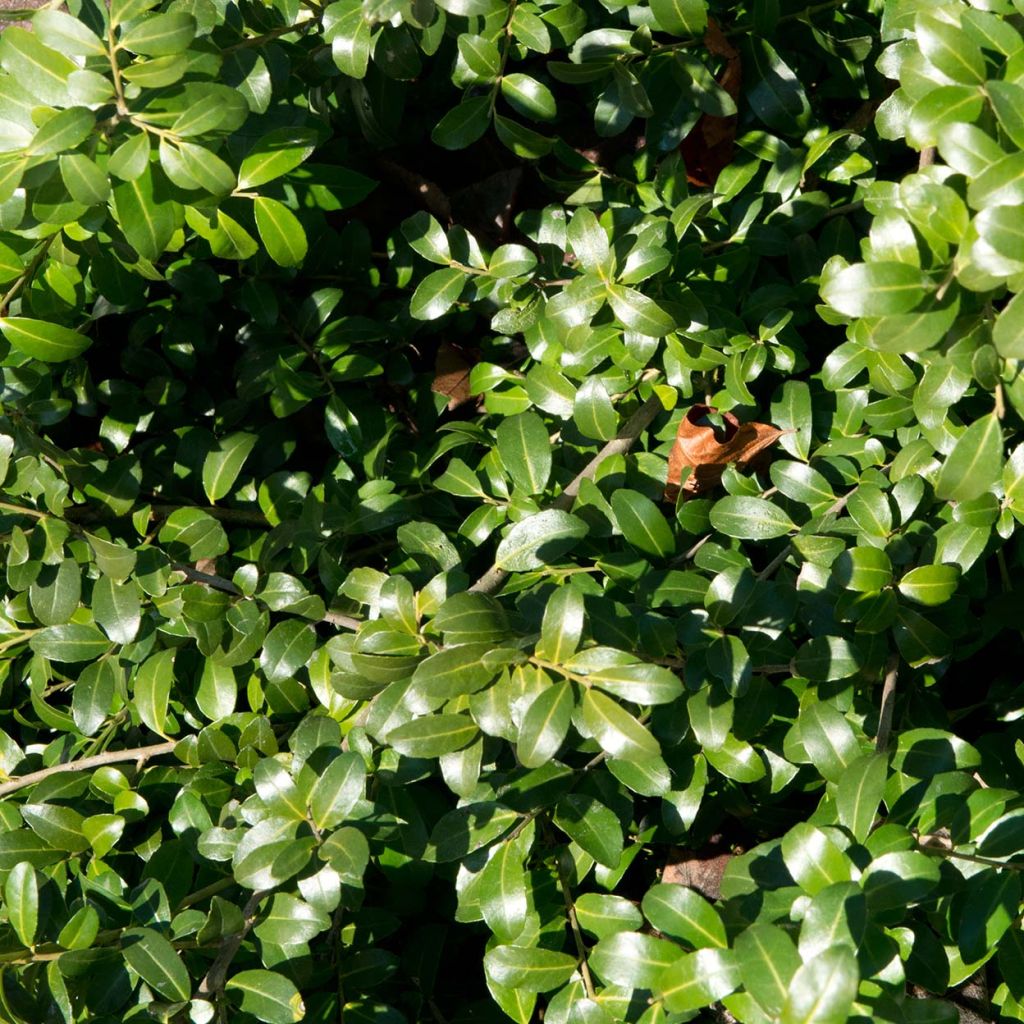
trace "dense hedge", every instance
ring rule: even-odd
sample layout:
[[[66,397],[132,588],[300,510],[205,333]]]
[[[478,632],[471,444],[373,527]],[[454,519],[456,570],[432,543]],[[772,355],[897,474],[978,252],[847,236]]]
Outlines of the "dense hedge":
[[[1024,1020],[1024,693],[1020,674],[1024,491],[1024,4],[1019,0],[830,0],[803,8],[788,0],[272,0],[69,0],[0,35],[0,523],[3,575],[0,615],[0,1018],[14,1022],[469,1022],[669,1024],[694,1019],[786,1024],[946,1024],[961,1012]]]

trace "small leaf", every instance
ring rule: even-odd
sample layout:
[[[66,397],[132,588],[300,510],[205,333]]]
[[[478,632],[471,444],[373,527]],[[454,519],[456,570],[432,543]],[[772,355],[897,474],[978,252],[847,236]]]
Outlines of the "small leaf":
[[[537,768],[549,762],[557,753],[569,729],[574,698],[571,685],[564,679],[544,689],[531,703],[521,721],[516,751],[520,762],[527,768]]]
[[[552,465],[551,444],[542,420],[536,413],[526,412],[503,420],[496,430],[497,449],[503,465],[517,487],[530,496],[542,494],[547,485]]]
[[[260,138],[242,161],[238,177],[238,190],[247,190],[284,176],[305,161],[313,152],[317,143],[317,133],[311,129],[299,127],[285,127],[272,130]]]
[[[670,34],[683,37],[689,36],[700,38],[707,24],[707,7],[703,0],[651,0],[651,11],[659,27]]]
[[[836,808],[840,823],[846,827],[858,842],[863,843],[873,827],[883,795],[887,778],[887,765],[885,756],[870,754],[856,760],[843,770],[839,777],[836,790]]]
[[[962,571],[958,565],[942,564],[920,566],[907,572],[898,583],[898,589],[901,594],[916,603],[928,606],[934,606],[942,604],[949,600],[955,591]]]
[[[626,541],[643,554],[657,558],[666,558],[675,553],[675,538],[664,515],[653,501],[636,491],[627,489],[618,489],[612,494],[611,505],[618,525]]]
[[[226,983],[226,990],[241,993],[241,1009],[265,1024],[296,1024],[305,1017],[305,1008],[300,994],[292,981],[274,971],[255,969],[240,972],[232,976]]]
[[[39,888],[35,870],[30,862],[22,861],[13,867],[7,877],[3,888],[4,906],[8,921],[23,946],[34,946],[39,918]]]
[[[466,275],[458,268],[446,268],[432,272],[423,279],[417,287],[410,301],[410,314],[417,320],[435,320],[445,314],[460,297],[466,282]]]
[[[1003,445],[1001,423],[997,416],[993,413],[973,422],[959,438],[943,464],[935,485],[935,492],[939,498],[960,502],[970,501],[983,495],[999,480],[1003,462]]]
[[[713,906],[694,890],[681,885],[660,883],[649,889],[643,898],[642,909],[645,917],[658,931],[695,949],[705,947],[728,948],[725,929],[720,916]]]
[[[171,1001],[183,1002],[189,1000],[191,993],[191,982],[188,971],[171,943],[156,931],[147,928],[125,930],[122,937],[121,947],[125,962],[134,971],[159,995]]]
[[[519,572],[537,569],[556,562],[581,539],[588,533],[588,527],[584,521],[575,516],[557,509],[549,509],[531,516],[515,524],[498,546],[495,561],[497,566],[509,571]]]
[[[719,500],[712,508],[710,516],[712,526],[725,535],[739,539],[766,540],[784,536],[796,530],[796,526],[782,508],[763,498],[731,496]]]
[[[289,267],[301,264],[307,252],[308,245],[305,233],[299,220],[286,206],[276,200],[261,196],[254,200],[255,219],[258,231],[268,253],[275,262],[282,266]]]
[[[907,263],[879,261],[852,265],[829,277],[822,288],[822,298],[837,311],[847,316],[887,316],[909,312],[923,300],[929,287],[929,280],[919,268]]]
[[[468,716],[460,714],[439,714],[415,719],[387,732],[387,743],[406,756],[413,757],[433,758],[465,747],[479,735],[478,727]]]
[[[451,150],[464,149],[483,135],[490,123],[491,109],[490,102],[487,96],[479,96],[465,99],[441,118],[430,133],[432,141],[443,148]]]
[[[780,1024],[845,1024],[851,1011],[860,980],[855,952],[843,944],[829,949],[799,968],[790,984],[786,1000],[779,1017]]]
[[[546,949],[506,945],[492,948],[484,957],[484,967],[489,977],[502,986],[521,989],[528,992],[545,992],[561,986],[576,969],[576,959],[570,955]]]
[[[211,504],[226,496],[234,484],[246,460],[255,446],[257,439],[256,434],[236,432],[220,440],[216,449],[207,454],[203,463],[202,478],[204,491]]]

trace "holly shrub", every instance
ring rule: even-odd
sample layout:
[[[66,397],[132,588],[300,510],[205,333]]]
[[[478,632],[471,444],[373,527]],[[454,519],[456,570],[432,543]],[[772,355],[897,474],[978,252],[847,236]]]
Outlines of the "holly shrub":
[[[692,1020],[796,1024],[1024,1019],[1024,691],[1020,672],[1024,503],[1024,8],[1023,0],[640,0],[67,0],[0,35],[0,563],[0,1018],[21,1024],[176,1022],[667,1024]]]

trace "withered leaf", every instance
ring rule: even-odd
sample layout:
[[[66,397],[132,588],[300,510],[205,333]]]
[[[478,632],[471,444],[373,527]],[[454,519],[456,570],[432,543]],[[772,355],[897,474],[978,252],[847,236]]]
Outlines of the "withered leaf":
[[[474,397],[470,391],[469,380],[473,361],[470,354],[460,347],[444,341],[438,348],[435,364],[435,375],[431,387],[431,391],[448,397],[448,411],[452,410],[469,401]]]
[[[785,431],[770,425],[754,422],[741,424],[732,413],[723,412],[724,430],[717,429],[707,421],[708,415],[718,412],[712,407],[700,404],[692,406],[680,421],[675,442],[669,458],[668,476],[664,496],[666,501],[676,501],[682,489],[684,500],[703,494],[718,484],[727,465],[734,462],[743,470],[762,452],[777,440]],[[683,483],[683,475],[688,469],[690,473]]]
[[[740,850],[734,849],[725,843],[721,836],[715,835],[700,851],[678,848],[671,849],[661,876],[661,882],[668,884],[680,884],[695,890],[713,902],[721,897],[721,884],[724,873],[730,861]]]

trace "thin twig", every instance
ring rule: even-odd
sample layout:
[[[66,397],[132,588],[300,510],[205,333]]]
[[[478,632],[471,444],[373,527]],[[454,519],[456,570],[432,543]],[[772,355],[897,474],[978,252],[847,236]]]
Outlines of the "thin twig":
[[[257,890],[251,895],[242,911],[243,921],[241,929],[224,940],[215,958],[197,991],[197,996],[211,1001],[217,997],[224,988],[229,968],[242,943],[255,923],[259,903],[269,894],[271,890]]]
[[[876,736],[876,752],[884,752],[888,746],[891,733],[894,709],[896,685],[898,680],[899,660],[898,655],[893,654],[888,661],[886,673],[883,684],[878,728]]]
[[[659,396],[655,393],[634,414],[621,429],[615,438],[608,442],[565,488],[551,504],[550,508],[568,511],[573,506],[583,480],[592,480],[601,464],[611,457],[627,453],[637,439],[664,407]],[[470,592],[489,594],[496,592],[508,576],[508,572],[495,564],[469,588]]]
[[[578,921],[573,900],[571,895],[569,882],[560,858],[556,856],[555,860],[560,886],[566,907],[568,917],[579,959],[580,970],[587,996],[591,1000],[595,999],[595,991],[587,960],[587,953]]]
[[[233,877],[226,876],[186,896],[177,906],[179,911],[192,906],[237,884]]]
[[[25,285],[31,280],[39,266],[45,258],[51,245],[61,232],[57,231],[46,239],[36,252],[28,265],[0,300],[0,316],[5,316],[10,304],[17,296]]]
[[[69,762],[61,763],[23,776],[12,778],[0,785],[0,797],[37,783],[57,774],[82,771],[114,763],[134,761],[143,763],[151,758],[171,753],[177,745],[177,741],[167,741],[162,743],[123,750],[111,751]]]
[[[920,151],[918,166],[919,172],[929,166],[933,165],[936,157],[936,146],[927,146]]]

